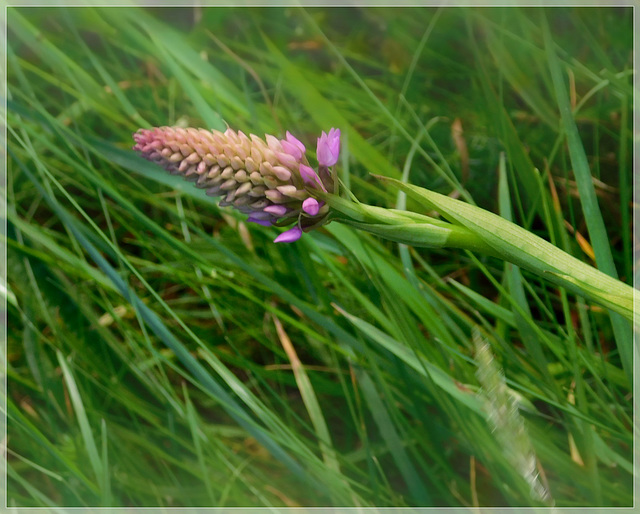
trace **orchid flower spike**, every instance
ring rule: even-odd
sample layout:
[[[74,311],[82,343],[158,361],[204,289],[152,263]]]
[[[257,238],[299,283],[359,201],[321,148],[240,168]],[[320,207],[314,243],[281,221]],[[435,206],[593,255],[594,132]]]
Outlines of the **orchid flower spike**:
[[[158,127],[151,129],[140,129],[133,135],[136,145],[132,148],[140,153],[142,157],[163,167],[171,173],[195,182],[196,187],[205,188],[208,195],[221,196],[220,206],[231,206],[249,215],[248,221],[267,226],[283,226],[295,224],[293,228],[280,234],[273,242],[292,242],[298,240],[302,234],[327,222],[329,207],[312,197],[312,190],[333,192],[335,188],[331,177],[326,168],[337,162],[340,145],[340,130],[334,128],[327,134],[323,132],[318,141],[317,153],[320,173],[316,172],[307,162],[305,145],[287,131],[285,139],[280,140],[268,134],[264,139],[228,129],[224,132],[194,128]]]

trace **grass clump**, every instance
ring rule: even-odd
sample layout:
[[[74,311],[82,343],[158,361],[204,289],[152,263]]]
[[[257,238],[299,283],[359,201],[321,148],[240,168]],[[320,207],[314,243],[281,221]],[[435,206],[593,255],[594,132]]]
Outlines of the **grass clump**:
[[[462,250],[411,248],[332,222],[290,245],[272,244],[279,230],[247,224],[243,214],[216,206],[218,201],[140,158],[131,149],[133,131],[154,126],[202,127],[284,137],[287,129],[312,150],[321,131],[338,126],[343,133],[339,178],[363,202],[375,206],[421,211],[415,199],[404,199],[370,174],[407,181],[500,214],[584,262],[631,284],[631,9],[233,8],[39,8],[8,8],[7,347],[8,505],[25,507],[86,506],[542,506],[632,506],[631,325],[594,303],[502,260]]]

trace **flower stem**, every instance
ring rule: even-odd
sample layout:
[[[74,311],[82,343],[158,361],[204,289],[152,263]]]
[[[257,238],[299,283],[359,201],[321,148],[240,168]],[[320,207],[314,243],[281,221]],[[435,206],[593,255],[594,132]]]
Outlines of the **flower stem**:
[[[583,297],[590,299],[640,325],[640,320],[633,310],[634,289],[628,285],[575,258],[541,238],[493,213],[461,201],[386,177],[378,177],[393,184],[423,204],[427,210],[435,210],[450,221],[445,221],[416,213],[376,207],[325,193],[316,195],[331,207],[332,219],[390,240],[416,247],[449,248],[460,248],[499,258],[531,271],[541,277]]]

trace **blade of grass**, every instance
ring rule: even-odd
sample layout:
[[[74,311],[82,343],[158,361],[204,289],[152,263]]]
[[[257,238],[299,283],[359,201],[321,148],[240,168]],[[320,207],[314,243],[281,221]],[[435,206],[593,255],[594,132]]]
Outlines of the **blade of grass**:
[[[523,342],[531,356],[536,362],[539,371],[548,383],[554,383],[548,371],[548,364],[539,340],[535,332],[531,330],[527,320],[531,318],[531,311],[525,295],[522,276],[518,267],[510,263],[505,263],[505,273],[507,277],[508,289],[518,308],[513,309],[514,318]],[[499,206],[501,216],[509,221],[513,222],[512,209],[507,177],[505,155],[501,152],[499,164]]]
[[[66,383],[70,398],[76,414],[77,420],[82,436],[87,454],[97,482],[104,487],[103,477],[105,472],[103,466],[88,418],[85,409],[83,401],[74,378],[62,354],[57,351],[57,357]],[[109,492],[106,490],[101,490],[101,495],[103,503],[108,498]]]
[[[168,330],[157,315],[147,307],[100,254],[79,229],[75,222],[57,202],[44,190],[35,177],[21,161],[14,155],[13,157],[24,172],[31,180],[50,206],[71,231],[100,268],[111,280],[122,296],[132,304],[155,334],[169,347],[191,372],[200,384],[224,405],[232,417],[280,460],[286,465],[298,476],[304,479],[307,475],[297,462],[284,452],[281,447],[274,442],[267,433],[257,427],[255,423],[219,384],[215,380],[193,357],[181,343]]]
[[[193,405],[188,395],[188,390],[185,383],[183,385],[183,393],[185,397],[186,407],[186,414],[194,445],[201,474],[203,475],[205,488],[211,505],[217,505],[218,503],[213,491],[203,452],[202,444],[201,440],[204,439],[205,443],[210,444],[205,437],[198,428],[201,424],[197,418],[197,414]]]
[[[571,109],[571,105],[567,94],[560,64],[558,60],[546,17],[542,13],[541,22],[549,66],[553,81],[557,101],[561,116],[563,129],[566,135],[569,152],[578,189],[585,220],[598,266],[604,272],[614,278],[618,277],[614,262],[608,237],[594,188],[589,165]],[[611,312],[610,316],[616,342],[624,370],[631,381],[633,374],[633,359],[632,332],[630,324],[619,314]]]
[[[474,395],[469,392],[464,390],[447,374],[437,367],[427,361],[419,355],[415,355],[413,351],[405,347],[375,327],[363,320],[357,317],[352,315],[336,306],[345,317],[348,320],[373,342],[388,350],[407,364],[419,374],[426,377],[427,372],[430,379],[458,402],[468,408],[477,413],[481,413],[481,405]]]
[[[364,397],[377,426],[390,449],[392,457],[399,469],[413,496],[420,505],[427,505],[431,504],[429,492],[425,489],[424,485],[418,477],[416,470],[405,449],[402,439],[398,433],[378,390],[373,381],[368,374],[361,371],[356,373]]]
[[[193,98],[197,99],[198,106],[203,105],[212,117],[206,116],[205,121],[220,123],[220,119],[217,113],[209,112],[209,102],[201,101],[199,93],[195,93],[193,86],[187,76],[193,74],[203,83],[211,87],[213,93],[223,104],[227,105],[240,116],[248,116],[248,109],[241,99],[242,95],[231,79],[218,69],[187,42],[184,35],[168,24],[158,20],[141,9],[127,9],[123,11],[113,10],[102,11],[126,31],[127,36],[137,41],[153,54],[156,49],[154,45],[159,44],[165,51],[161,55],[172,69],[177,70],[173,63],[179,63],[184,69],[177,77],[181,84],[190,88],[185,90]],[[141,39],[139,28],[143,29],[149,39]],[[129,23],[122,25],[123,16]],[[216,128],[215,124],[208,128]],[[226,127],[222,124],[222,131]]]
[[[316,88],[305,78],[303,74],[267,37],[263,36],[267,47],[273,60],[276,62],[285,78],[284,83],[289,91],[302,103],[311,117],[316,121],[317,125],[327,130],[331,127],[339,127],[348,138],[350,154],[370,168],[399,178],[400,173],[373,145],[369,144],[330,101],[326,100]]]
[[[336,457],[328,427],[325,420],[315,392],[303,365],[298,356],[294,346],[278,318],[274,316],[273,321],[280,341],[288,357],[303,401],[320,442],[320,447],[324,460],[328,467],[339,473],[340,467]]]
[[[31,440],[40,446],[47,452],[57,461],[62,464],[65,469],[85,487],[97,496],[99,495],[99,489],[71,460],[68,456],[63,454],[54,444],[45,437],[42,433],[20,410],[11,400],[7,404],[7,417],[16,422],[31,436]]]

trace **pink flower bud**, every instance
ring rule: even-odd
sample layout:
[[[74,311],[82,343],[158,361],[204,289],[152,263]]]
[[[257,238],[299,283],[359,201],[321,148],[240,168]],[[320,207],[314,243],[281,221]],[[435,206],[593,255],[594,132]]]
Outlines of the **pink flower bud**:
[[[282,233],[274,239],[274,242],[277,243],[283,242],[288,243],[296,241],[302,236],[302,230],[297,224],[295,227]]]
[[[332,128],[327,135],[323,130],[321,137],[317,141],[317,157],[319,165],[329,167],[334,165],[338,160],[340,149],[340,129]]]
[[[318,214],[320,206],[317,200],[313,198],[308,198],[302,202],[302,210],[311,216],[314,216]]]

